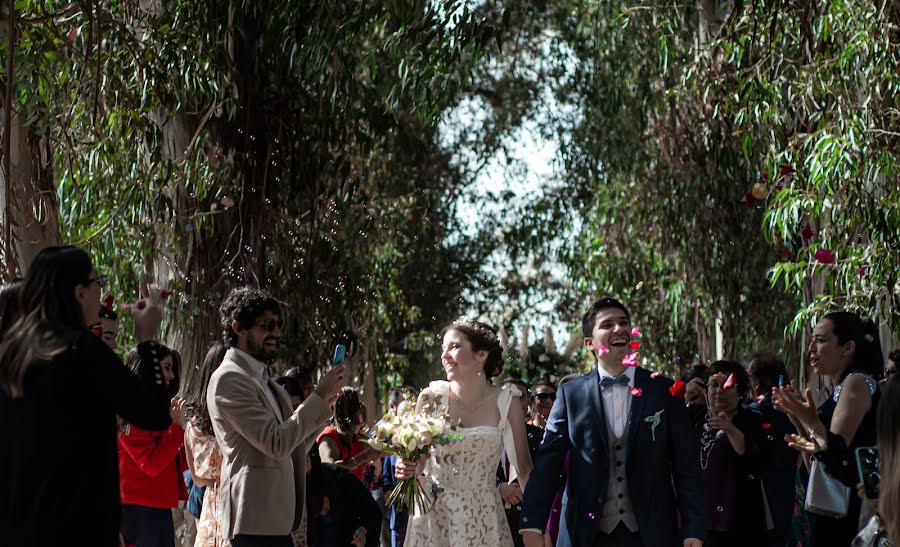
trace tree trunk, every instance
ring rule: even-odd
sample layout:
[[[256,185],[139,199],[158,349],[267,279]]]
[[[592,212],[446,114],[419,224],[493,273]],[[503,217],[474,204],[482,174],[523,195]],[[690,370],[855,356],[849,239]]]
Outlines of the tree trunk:
[[[3,249],[5,277],[25,274],[28,266],[40,250],[51,245],[59,245],[61,241],[57,201],[53,183],[52,160],[53,155],[46,137],[34,133],[31,127],[22,126],[25,114],[22,110],[11,118],[9,141],[9,163],[10,167],[9,180],[6,180],[6,173],[0,170],[0,194],[4,202],[1,211],[3,222],[10,221],[10,249]],[[5,196],[9,196],[9,203],[5,203]]]

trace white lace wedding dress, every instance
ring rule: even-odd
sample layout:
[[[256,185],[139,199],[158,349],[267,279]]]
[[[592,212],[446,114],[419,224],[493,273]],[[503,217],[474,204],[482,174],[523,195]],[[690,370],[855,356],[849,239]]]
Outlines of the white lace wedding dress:
[[[487,546],[513,547],[513,540],[496,483],[496,474],[502,451],[505,445],[513,466],[515,458],[511,432],[507,418],[510,402],[519,392],[513,388],[503,388],[498,400],[501,419],[498,426],[482,426],[456,429],[464,438],[446,445],[432,446],[430,456],[425,467],[425,488],[434,504],[424,514],[419,510],[409,519],[405,543],[406,547],[480,547]],[[431,382],[431,389],[447,401],[449,384],[445,382]]]

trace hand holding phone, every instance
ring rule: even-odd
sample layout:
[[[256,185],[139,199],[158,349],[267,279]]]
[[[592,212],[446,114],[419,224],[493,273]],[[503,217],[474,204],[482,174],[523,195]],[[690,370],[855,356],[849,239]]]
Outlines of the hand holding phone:
[[[855,450],[857,467],[860,479],[864,487],[865,494],[867,499],[872,500],[878,499],[879,493],[880,472],[879,455],[877,447],[860,447]]]
[[[336,366],[340,364],[345,360],[346,354],[346,347],[342,344],[338,344],[335,348],[332,366]]]

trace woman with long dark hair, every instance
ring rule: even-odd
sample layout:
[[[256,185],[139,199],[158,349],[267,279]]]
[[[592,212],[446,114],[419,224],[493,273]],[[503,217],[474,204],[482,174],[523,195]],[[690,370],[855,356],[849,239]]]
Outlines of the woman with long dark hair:
[[[229,545],[228,538],[224,537],[224,530],[220,523],[220,508],[219,491],[222,456],[214,434],[207,404],[206,394],[210,379],[213,373],[224,360],[226,349],[224,343],[216,342],[209,349],[199,369],[185,375],[189,379],[180,394],[185,399],[188,422],[185,432],[185,446],[187,459],[195,485],[206,488],[203,498],[203,504],[194,545],[198,547],[223,547]]]
[[[165,429],[170,424],[169,401],[161,385],[146,388],[109,348],[87,329],[99,319],[100,291],[106,280],[96,272],[88,255],[78,247],[47,247],[34,258],[21,288],[19,313],[0,343],[0,396],[3,400],[0,428],[8,464],[0,470],[0,527],[5,545],[44,545],[73,540],[97,546],[118,546],[120,509],[116,438],[116,415],[147,429]],[[142,307],[131,307],[138,339],[144,343],[153,339],[161,319],[160,308],[146,301]]]
[[[816,324],[808,350],[810,365],[818,375],[830,378],[834,387],[832,394],[817,409],[812,399],[811,390],[807,388],[803,398],[791,387],[774,389],[774,402],[777,409],[789,414],[799,434],[788,437],[789,444],[802,453],[808,465],[812,456],[820,461],[829,475],[852,487],[857,481],[853,464],[853,452],[857,447],[874,445],[876,441],[876,412],[878,404],[878,381],[883,374],[884,363],[876,325],[854,313],[843,311],[828,314]],[[838,518],[810,513],[810,546],[815,547],[826,545],[849,545],[856,534],[862,501],[856,496],[850,496],[848,513],[844,518]]]
[[[181,475],[188,467],[183,453],[185,418],[183,401],[172,412],[173,423],[164,431],[153,431],[125,422],[118,437],[121,500],[122,504],[122,534],[126,541],[137,546],[158,547],[175,547],[175,534],[172,510],[178,506],[179,500],[187,500],[187,491]],[[149,352],[130,351],[126,359],[126,366],[145,383],[152,385],[157,382],[157,362],[161,370],[162,381],[169,396],[174,396],[178,389],[181,361],[179,353],[161,344],[150,343]]]

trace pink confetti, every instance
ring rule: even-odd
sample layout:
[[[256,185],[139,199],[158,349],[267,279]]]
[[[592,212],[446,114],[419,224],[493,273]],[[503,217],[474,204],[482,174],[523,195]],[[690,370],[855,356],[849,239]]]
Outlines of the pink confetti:
[[[597,351],[598,358],[609,351],[607,347],[601,343],[598,343],[596,351]]]
[[[762,425],[762,429],[766,430],[771,429],[772,425],[771,423],[763,423]]]
[[[661,375],[662,374],[658,371],[652,372],[650,377],[653,379],[659,378]]]
[[[630,349],[633,351],[637,351],[641,346],[641,342],[637,341],[634,341],[630,342]]]
[[[624,357],[622,361],[622,365],[629,367],[637,367],[636,363],[637,353],[630,353]]]
[[[834,251],[829,250],[825,249],[820,249],[815,252],[815,259],[819,262],[823,264],[832,264],[835,260],[836,255]]]
[[[635,397],[641,397],[643,392],[641,388],[634,387],[630,389],[631,394]]]
[[[631,329],[631,336],[634,337],[640,337],[641,335],[641,328],[636,326]]]
[[[733,373],[731,373],[726,380],[722,388],[725,392],[737,385],[737,380]]]

